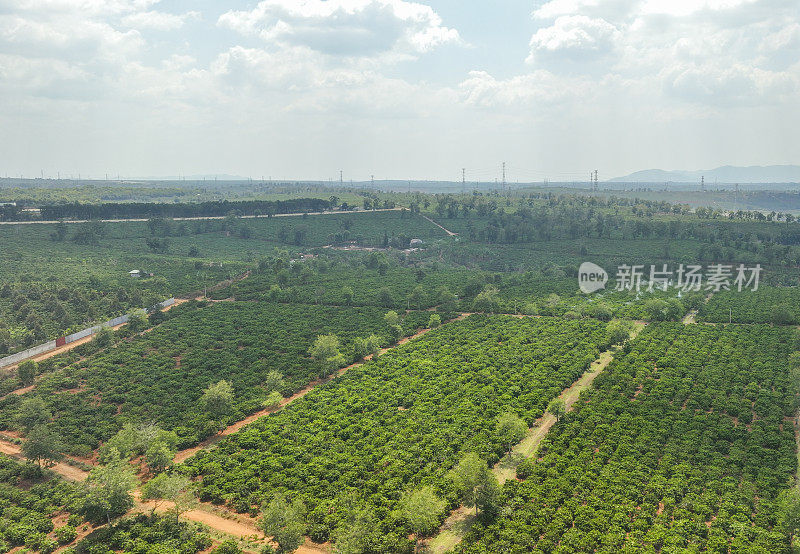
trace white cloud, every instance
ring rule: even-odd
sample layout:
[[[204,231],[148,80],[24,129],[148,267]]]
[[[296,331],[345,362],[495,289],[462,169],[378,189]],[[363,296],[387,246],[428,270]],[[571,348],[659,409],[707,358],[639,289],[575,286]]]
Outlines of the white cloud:
[[[619,38],[619,33],[616,27],[603,19],[594,19],[581,15],[558,17],[552,26],[539,29],[532,37],[530,43],[531,52],[527,60],[530,64],[541,58],[560,58],[577,59],[583,61],[610,53],[615,48],[615,41]]]
[[[464,44],[458,32],[423,0],[264,0],[247,9],[225,5],[221,14],[171,13],[159,0],[0,0],[0,126],[18,125],[0,144],[10,161],[32,156],[58,130],[75,142],[51,140],[54,152],[71,148],[73,157],[99,157],[92,145],[123,162],[137,165],[149,155],[174,163],[173,149],[187,161],[225,156],[247,162],[248,149],[259,168],[265,158],[289,166],[306,156],[311,168],[328,155],[337,169],[342,155],[358,159],[363,148],[390,158],[400,151],[416,160],[428,157],[429,167],[462,166],[464,158],[505,155],[509,146],[525,156],[550,155],[563,161],[597,128],[603,136],[587,149],[593,157],[598,146],[621,158],[632,155],[605,134],[624,128],[618,135],[631,149],[644,148],[636,132],[648,135],[653,146],[664,140],[653,128],[674,125],[682,131],[671,148],[691,150],[683,139],[699,120],[709,121],[710,136],[717,136],[721,125],[748,127],[747,113],[758,110],[781,122],[800,112],[800,30],[796,0],[549,0],[534,10],[525,7],[516,16],[532,15],[533,31],[502,48],[493,44],[491,54],[442,46]],[[477,28],[503,24],[511,12],[463,3],[464,8],[495,19],[470,30],[470,42],[497,38]],[[791,151],[791,139],[772,143],[773,151]],[[515,57],[494,65],[492,55]],[[9,137],[29,137],[26,143]]]
[[[755,4],[759,0],[650,0],[646,0],[641,8],[641,13],[646,14],[654,14],[678,17],[685,17],[701,11],[716,11],[733,10],[749,4]]]
[[[219,17],[219,25],[249,36],[257,36],[272,45],[307,47],[312,50],[333,56],[366,57],[389,53],[408,55],[418,55],[446,43],[459,42],[459,36],[456,30],[443,26],[441,18],[428,5],[400,0],[263,0],[251,11],[229,11]]]
[[[528,106],[548,107],[577,97],[582,89],[589,84],[583,79],[565,79],[545,70],[539,70],[532,73],[513,77],[505,80],[497,80],[485,71],[471,71],[468,78],[459,85],[462,96],[462,101],[469,105],[478,106],[484,108],[518,108]]]
[[[506,105],[510,99],[534,102],[540,99],[542,71],[548,71],[547,86],[553,90],[574,86],[576,76],[591,81],[591,85],[583,87],[582,98],[587,97],[599,88],[611,98],[628,98],[630,102],[648,101],[662,107],[661,112],[684,116],[683,104],[704,105],[715,111],[722,106],[797,105],[800,86],[800,25],[797,20],[796,2],[781,0],[551,0],[533,10],[533,19],[541,26],[532,34],[527,62],[534,68],[530,74],[495,81],[490,75],[471,76],[462,86],[480,93],[481,101]]]
[[[157,11],[147,11],[145,12],[138,12],[125,16],[122,20],[122,24],[128,27],[136,29],[149,29],[163,31],[175,30],[181,28],[187,20],[200,18],[200,13],[196,11],[192,11],[181,14],[174,14]]]
[[[146,10],[161,0],[0,0],[0,13],[11,12],[30,15],[34,17],[52,16],[56,17],[66,14],[80,14],[86,18],[120,15]]]

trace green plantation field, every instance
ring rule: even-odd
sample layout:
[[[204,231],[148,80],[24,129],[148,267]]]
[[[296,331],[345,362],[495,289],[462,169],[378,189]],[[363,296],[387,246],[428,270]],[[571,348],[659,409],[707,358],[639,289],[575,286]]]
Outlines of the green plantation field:
[[[506,483],[498,518],[477,523],[457,551],[462,553],[637,552],[790,552],[777,501],[779,493],[788,486],[797,466],[792,422],[798,406],[787,362],[795,340],[793,329],[758,326],[718,326],[663,324],[650,326],[611,363],[574,411],[550,431],[533,461],[521,464],[516,473],[523,480]]]
[[[394,211],[385,212],[266,218],[189,221],[153,220],[146,222],[67,224],[0,225],[0,240],[3,244],[3,262],[0,266],[0,354],[13,352],[137,308],[143,308],[169,297],[197,291],[242,273],[253,266],[255,260],[271,255],[277,246],[286,246],[294,250],[327,245],[334,241],[353,241],[372,246],[381,244],[385,239],[404,247],[415,235],[444,236],[442,231],[419,216]],[[154,276],[136,280],[127,274],[134,268]]]
[[[712,296],[707,303],[701,306],[698,313],[698,320],[712,322],[761,323],[772,323],[782,325],[795,325],[800,323],[800,287],[761,287],[756,291],[748,290],[740,291],[723,291]]]
[[[250,277],[213,293],[212,298],[223,299],[231,297],[237,300],[249,300],[330,304],[336,305],[379,306],[390,308],[426,309],[448,301],[448,296],[453,298],[449,301],[455,306],[455,294],[463,294],[464,287],[474,275],[464,270],[448,269],[440,271],[420,270],[400,266],[382,254],[351,259],[349,263],[344,261],[328,263],[326,258],[288,264],[273,260],[271,265],[253,273]],[[476,285],[473,296],[485,286],[485,279]]]
[[[0,454],[0,551],[52,553],[60,547],[77,548],[78,552],[106,553],[120,551],[132,553],[147,552],[178,553],[192,554],[207,549],[212,542],[204,527],[177,520],[172,516],[138,515],[125,518],[111,525],[105,525],[85,538],[77,539],[78,529],[85,529],[87,522],[81,514],[86,506],[87,491],[79,485],[69,483],[51,475],[36,477],[33,469]]]
[[[59,544],[53,518],[60,514],[69,515],[70,511],[77,511],[79,504],[79,494],[74,486],[58,479],[54,479],[23,488],[18,486],[22,481],[30,479],[30,475],[26,475],[26,467],[0,454],[0,551],[6,552],[15,547],[25,546],[35,551],[52,552]],[[75,515],[71,521],[72,525],[63,525],[75,532],[75,523],[83,520]],[[60,531],[65,538],[70,531]]]
[[[80,330],[98,321],[106,320],[112,317],[151,307],[169,297],[166,292],[161,292],[142,287],[120,287],[115,290],[68,285],[59,285],[52,281],[0,286],[0,356],[61,336]]]
[[[705,296],[701,293],[684,294],[678,297],[676,292],[656,290],[649,292],[645,288],[638,294],[634,291],[615,291],[613,280],[608,285],[609,290],[587,295],[579,292],[577,276],[569,277],[561,270],[532,271],[523,273],[499,273],[475,271],[433,263],[407,266],[380,251],[351,257],[329,256],[325,253],[301,260],[289,260],[279,257],[267,257],[248,278],[212,292],[211,297],[217,299],[233,298],[239,301],[261,301],[313,303],[339,305],[379,306],[398,309],[423,309],[436,307],[448,311],[499,313],[558,316],[570,318],[591,317],[607,321],[614,317],[641,320],[678,320],[690,309],[696,307]]]
[[[244,272],[249,265],[225,253],[217,258],[188,257],[188,248],[181,253],[151,253],[142,237],[140,246],[133,246],[137,234],[145,232],[145,224],[123,223],[105,225],[105,236],[90,244],[78,244],[68,238],[62,241],[52,241],[49,234],[57,232],[55,225],[0,225],[0,239],[3,245],[3,262],[0,266],[0,355],[22,349],[134,310],[149,307],[167,298],[199,290]],[[155,275],[141,279],[131,278],[128,272],[135,269]],[[77,233],[80,226],[67,226],[69,235]]]
[[[48,359],[0,372],[0,450],[29,461],[24,464],[0,456],[0,552],[52,552],[63,545],[65,554],[222,554],[290,552],[308,538],[335,554],[438,552],[448,548],[464,554],[602,552],[791,553],[800,545],[800,492],[795,434],[800,382],[800,288],[800,223],[787,213],[724,212],[648,199],[536,189],[431,195],[252,183],[218,187],[139,184],[101,188],[20,190],[19,206],[0,206],[0,219],[37,217],[20,206],[49,201],[51,214],[222,214],[213,219],[0,225],[0,356],[174,296],[192,300],[95,337]],[[658,266],[719,263],[763,267],[758,291],[727,292],[615,291],[618,265]],[[276,205],[213,203],[217,200],[296,200],[295,206],[337,206],[323,215],[274,215]],[[610,278],[604,290],[585,295],[579,290],[578,267],[587,260],[605,268]],[[139,280],[128,275],[135,268],[147,274]]]
[[[464,320],[448,324],[345,374],[340,378],[312,392],[276,414],[261,419],[222,442],[217,449],[199,454],[187,464],[202,480],[201,497],[215,502],[226,502],[246,512],[284,491],[299,499],[309,508],[309,532],[315,540],[326,540],[338,527],[340,531],[354,510],[364,508],[376,518],[375,547],[380,552],[407,551],[410,526],[396,510],[402,491],[429,484],[453,507],[456,496],[444,475],[465,452],[476,452],[493,464],[507,448],[496,428],[496,417],[507,410],[518,414],[529,425],[544,412],[547,402],[582,374],[608,343],[604,323],[591,320],[572,321],[475,315]]]
[[[99,352],[62,369],[42,376],[34,390],[23,396],[11,395],[0,401],[0,428],[18,429],[17,414],[27,400],[41,398],[52,417],[52,427],[73,452],[86,453],[114,434],[127,422],[139,423],[154,422],[166,429],[176,431],[182,445],[193,445],[229,422],[236,421],[259,409],[270,391],[264,384],[270,372],[277,372],[283,381],[275,387],[280,393],[288,395],[299,390],[324,371],[308,352],[318,335],[336,334],[340,340],[342,357],[337,366],[350,363],[367,353],[356,351],[356,339],[377,335],[379,344],[390,345],[398,335],[384,320],[385,310],[376,308],[333,308],[298,305],[222,302],[182,314],[140,336]],[[233,387],[234,399],[228,411],[216,414],[204,409],[200,401],[204,388],[221,380],[229,380]],[[413,312],[402,316],[400,334],[411,333],[427,325],[430,312]]]

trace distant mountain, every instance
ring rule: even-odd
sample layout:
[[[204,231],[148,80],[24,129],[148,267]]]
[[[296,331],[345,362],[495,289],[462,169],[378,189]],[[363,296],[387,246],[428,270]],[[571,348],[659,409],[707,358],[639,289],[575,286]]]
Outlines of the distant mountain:
[[[689,171],[681,170],[668,171],[657,169],[638,171],[622,177],[616,177],[606,182],[644,182],[663,183],[667,182],[684,183],[699,182],[703,175],[707,184],[712,184],[716,181],[723,183],[800,183],[800,165],[781,165],[740,167],[728,165],[708,170]]]

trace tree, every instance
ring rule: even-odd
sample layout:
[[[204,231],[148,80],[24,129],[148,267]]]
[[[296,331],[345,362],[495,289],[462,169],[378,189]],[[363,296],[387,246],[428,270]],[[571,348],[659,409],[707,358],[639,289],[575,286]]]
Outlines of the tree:
[[[17,372],[18,378],[25,387],[29,386],[33,384],[38,367],[38,364],[32,360],[25,360],[18,365]]]
[[[445,286],[441,286],[437,288],[435,295],[438,308],[444,312],[451,312],[456,310],[457,297]]]
[[[262,405],[266,408],[273,408],[280,405],[284,398],[280,392],[272,390],[267,396]]]
[[[216,418],[226,414],[231,409],[234,398],[234,393],[232,385],[229,381],[222,380],[214,384],[210,385],[205,389],[201,398],[200,402],[211,415]]]
[[[363,506],[356,505],[352,500],[344,509],[347,515],[336,529],[333,535],[335,554],[359,554],[374,551],[373,544],[379,536],[380,530],[380,525],[373,511]]]
[[[58,460],[63,459],[63,446],[58,436],[54,433],[45,425],[37,425],[28,433],[27,440],[23,443],[22,448],[23,455],[30,461],[36,462],[40,468],[48,468],[54,466]]]
[[[349,286],[346,285],[342,287],[342,295],[344,300],[344,304],[348,306],[352,304],[354,296],[354,290]]]
[[[147,246],[152,252],[164,254],[168,251],[170,243],[169,239],[165,237],[163,238],[152,237],[148,237],[145,241]]]
[[[496,425],[497,432],[501,439],[507,446],[507,450],[510,454],[513,445],[517,443],[523,439],[528,429],[527,425],[523,419],[513,412],[505,412],[498,417]]]
[[[54,231],[50,235],[51,240],[58,242],[62,242],[66,239],[67,233],[67,226],[64,221],[60,221],[55,224]]]
[[[427,535],[435,529],[438,523],[440,515],[446,506],[446,502],[438,497],[431,486],[425,486],[423,488],[411,491],[407,491],[402,494],[400,501],[400,509],[404,517],[409,523],[415,536],[417,546],[420,537]]]
[[[173,504],[171,510],[175,515],[175,522],[179,522],[179,515],[195,508],[198,503],[196,492],[196,486],[187,475],[175,474],[170,475],[163,473],[144,485],[142,489],[142,498],[145,500],[165,500]]]
[[[557,422],[561,420],[559,419],[564,416],[566,412],[566,406],[564,400],[560,398],[555,398],[551,400],[547,407],[547,412],[548,412],[556,417]]]
[[[779,494],[777,501],[777,518],[780,526],[786,535],[792,537],[800,534],[800,489],[796,486],[786,489]]]
[[[385,314],[384,319],[387,324],[392,335],[392,340],[397,341],[404,335],[404,331],[400,323],[400,318],[398,314],[393,310],[391,310]]]
[[[145,451],[145,461],[151,473],[159,473],[163,471],[171,465],[175,454],[175,450],[165,443],[156,441]]]
[[[381,348],[381,338],[373,334],[365,338],[356,337],[353,341],[353,347],[354,359],[358,360],[362,359],[368,355],[373,355],[373,356],[379,352]]]
[[[477,514],[482,511],[487,511],[495,507],[499,494],[499,485],[496,478],[489,469],[485,461],[474,453],[468,453],[461,460],[450,472],[449,476],[456,492],[464,505],[468,507],[474,506]]]
[[[438,314],[432,314],[429,319],[428,324],[428,328],[433,329],[439,327],[441,324],[441,316]]]
[[[418,309],[420,309],[425,296],[425,290],[421,285],[417,285],[412,291],[409,296],[409,300],[410,304],[414,305]]]
[[[395,310],[390,310],[384,315],[384,319],[388,326],[398,325],[401,322],[398,314]]]
[[[377,301],[379,305],[385,307],[389,307],[394,304],[394,300],[392,296],[391,291],[386,287],[384,287],[379,290],[378,294]]]
[[[113,332],[110,328],[106,327],[102,327],[95,335],[91,342],[101,349],[110,345],[113,339]]]
[[[277,553],[281,554],[291,552],[298,548],[303,543],[306,526],[305,518],[306,512],[305,506],[298,498],[290,502],[282,495],[278,494],[262,509],[263,514],[261,522],[262,528],[267,536],[271,536],[278,545]]]
[[[683,310],[682,304],[676,299],[663,300],[655,298],[644,301],[643,308],[647,315],[649,320],[654,321],[661,321],[674,320],[679,318]]]
[[[265,378],[264,384],[265,388],[269,391],[279,391],[284,388],[285,384],[283,377],[279,372],[273,370],[269,372]]]
[[[130,331],[134,333],[139,332],[147,328],[148,322],[145,311],[143,310],[137,310],[137,311],[129,315],[127,326]]]
[[[118,458],[105,466],[101,466],[91,471],[85,482],[85,494],[82,512],[90,521],[99,522],[105,520],[108,524],[113,519],[126,513],[134,504],[130,492],[137,486],[138,482],[133,469],[126,461]]]
[[[499,292],[497,288],[488,285],[483,291],[478,294],[473,303],[473,309],[478,312],[487,312],[492,313],[498,311],[499,307],[499,301],[498,296]]]
[[[335,335],[319,335],[309,350],[310,355],[315,359],[322,369],[322,376],[325,377],[340,367],[344,366],[346,361],[339,349],[340,345],[339,338]]]
[[[19,407],[16,415],[16,419],[19,425],[27,432],[37,426],[47,424],[51,418],[51,414],[44,400],[38,396],[25,396]]]
[[[788,305],[784,304],[773,307],[771,318],[771,323],[778,325],[791,325],[795,323],[795,319],[791,309]]]
[[[102,445],[99,451],[99,458],[102,463],[106,463],[117,458],[128,459],[134,456],[144,455],[149,468],[154,472],[161,471],[170,464],[179,440],[177,434],[172,431],[166,431],[153,424],[135,425],[127,422],[118,432]]]
[[[608,344],[611,345],[621,344],[631,337],[630,336],[633,327],[630,322],[618,320],[613,320],[606,326],[606,335]]]

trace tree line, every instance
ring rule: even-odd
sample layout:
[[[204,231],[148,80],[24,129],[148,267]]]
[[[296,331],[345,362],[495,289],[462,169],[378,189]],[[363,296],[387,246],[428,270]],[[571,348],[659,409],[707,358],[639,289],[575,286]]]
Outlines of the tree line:
[[[252,200],[248,201],[212,201],[196,203],[109,203],[91,204],[77,203],[41,206],[41,218],[45,220],[76,219],[118,219],[159,217],[164,218],[189,217],[216,217],[225,216],[233,212],[238,215],[272,215],[288,213],[297,213],[323,211],[332,208],[330,199],[310,198],[293,199],[273,201]],[[11,218],[16,217],[12,214],[3,214]]]

